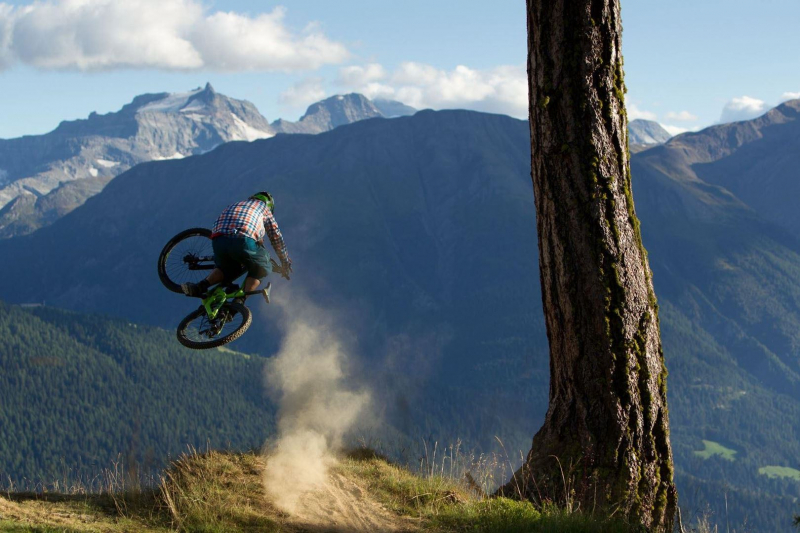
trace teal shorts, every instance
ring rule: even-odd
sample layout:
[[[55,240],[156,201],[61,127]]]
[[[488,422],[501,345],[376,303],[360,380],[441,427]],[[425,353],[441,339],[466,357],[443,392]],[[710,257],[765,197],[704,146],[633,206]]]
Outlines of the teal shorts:
[[[254,239],[247,237],[220,236],[212,239],[212,244],[214,253],[215,265],[222,270],[227,281],[233,281],[246,271],[249,277],[261,279],[268,275],[271,270],[270,256],[264,246],[258,244]]]

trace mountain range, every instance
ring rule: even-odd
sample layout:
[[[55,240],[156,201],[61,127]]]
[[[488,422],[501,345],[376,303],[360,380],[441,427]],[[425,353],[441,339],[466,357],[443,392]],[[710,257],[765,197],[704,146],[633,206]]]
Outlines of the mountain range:
[[[443,441],[458,438],[485,449],[499,435],[510,450],[527,449],[546,409],[549,377],[547,343],[542,316],[527,123],[507,117],[466,111],[422,111],[407,117],[361,121],[315,135],[282,135],[249,143],[229,143],[193,158],[140,164],[122,175],[78,209],[33,234],[0,242],[0,297],[11,302],[45,301],[56,306],[120,316],[135,322],[172,327],[194,306],[186,298],[168,292],[159,284],[154,265],[162,244],[183,228],[209,225],[226,204],[268,188],[278,200],[277,216],[296,266],[292,283],[276,281],[273,292],[283,308],[307,300],[334,315],[381,407],[386,425],[405,435],[436,435]],[[788,230],[793,196],[770,190],[775,218],[759,204],[767,200],[747,187],[740,173],[771,177],[762,187],[791,187],[799,171],[790,165],[800,140],[799,100],[784,104],[759,119],[678,136],[632,157],[633,190],[661,308],[661,325],[668,368],[673,443],[679,491],[687,510],[711,506],[719,520],[728,502],[731,524],[747,522],[754,531],[788,531],[800,478],[800,357],[800,244]],[[278,347],[277,311],[258,303],[253,326],[235,348],[268,356]]]
[[[416,110],[400,103],[386,100],[371,101],[360,94],[338,95],[312,105],[297,123],[279,120],[270,124],[250,102],[234,99],[218,93],[209,85],[184,93],[145,94],[136,97],[119,111],[102,115],[93,112],[87,119],[62,122],[54,131],[47,134],[0,141],[0,239],[25,234],[51,223],[80,205],[97,193],[115,176],[142,162],[181,158],[206,152],[228,141],[250,141],[271,137],[279,133],[321,133],[343,124],[375,117],[413,114]]]
[[[92,112],[88,119],[62,122],[54,131],[47,134],[0,141],[0,239],[26,234],[51,223],[72,210],[100,191],[115,176],[142,162],[181,158],[206,152],[225,142],[258,140],[280,134],[318,134],[346,124],[377,117],[390,118],[413,115],[417,110],[400,102],[383,99],[371,100],[360,94],[336,95],[311,105],[297,122],[279,119],[269,123],[250,102],[234,99],[218,93],[208,84],[204,87],[183,93],[144,94],[136,97],[119,111],[101,115]],[[656,122],[639,119],[631,121],[629,128],[632,150],[636,151],[665,142],[671,135]]]

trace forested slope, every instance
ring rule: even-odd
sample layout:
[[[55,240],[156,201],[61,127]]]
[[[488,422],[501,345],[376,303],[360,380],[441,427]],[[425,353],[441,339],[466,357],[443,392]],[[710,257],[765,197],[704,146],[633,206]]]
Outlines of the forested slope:
[[[245,449],[261,446],[272,428],[273,414],[265,397],[261,381],[263,358],[214,350],[199,352],[182,348],[174,339],[174,333],[157,328],[133,325],[125,321],[46,308],[26,309],[0,303],[0,478],[17,484],[50,483],[78,476],[86,480],[116,462],[127,469],[135,465],[143,471],[163,466],[168,457],[187,450],[187,445]]]

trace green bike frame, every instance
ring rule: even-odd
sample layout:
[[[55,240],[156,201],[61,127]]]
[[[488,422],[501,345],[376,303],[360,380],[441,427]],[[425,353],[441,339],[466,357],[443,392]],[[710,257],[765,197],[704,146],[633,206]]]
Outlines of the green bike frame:
[[[231,292],[227,292],[223,287],[219,286],[209,293],[206,297],[202,299],[202,304],[210,320],[214,320],[225,302],[230,299],[241,298],[252,295],[262,294],[268,304],[270,301],[269,297],[272,283],[268,283],[266,289],[247,292],[238,287]]]

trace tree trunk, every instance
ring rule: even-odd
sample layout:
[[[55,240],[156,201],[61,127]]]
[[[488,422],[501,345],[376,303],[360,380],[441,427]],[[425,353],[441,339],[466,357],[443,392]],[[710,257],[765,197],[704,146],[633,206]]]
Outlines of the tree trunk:
[[[613,510],[654,530],[671,530],[676,504],[666,396],[666,372],[660,339],[657,309],[646,252],[643,247],[632,198],[624,94],[620,0],[527,0],[529,48],[528,66],[533,179],[536,202],[542,293],[550,351],[550,402],[544,425],[535,436],[524,467],[502,490],[536,500],[549,499],[586,510],[597,509]]]

